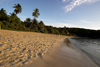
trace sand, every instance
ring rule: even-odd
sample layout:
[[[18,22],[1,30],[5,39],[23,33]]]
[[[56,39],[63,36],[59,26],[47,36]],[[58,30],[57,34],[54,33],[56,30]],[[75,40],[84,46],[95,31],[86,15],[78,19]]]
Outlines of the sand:
[[[67,47],[65,42],[64,44],[64,39],[69,37],[65,36],[61,36],[50,34],[35,33],[31,32],[24,32],[12,31],[4,30],[0,30],[0,67],[97,67],[94,63],[85,56],[80,52],[76,49],[70,48],[67,44]]]
[[[18,67],[32,62],[31,60],[36,58],[38,57],[42,57],[42,55],[46,54],[54,48],[57,44],[56,45],[57,40],[62,39],[60,38],[64,38],[64,36],[61,36],[49,34],[36,33],[30,32],[22,32],[12,31],[4,30],[0,30],[0,65],[1,67],[5,66],[6,67],[12,67],[10,66],[15,67],[19,66]]]

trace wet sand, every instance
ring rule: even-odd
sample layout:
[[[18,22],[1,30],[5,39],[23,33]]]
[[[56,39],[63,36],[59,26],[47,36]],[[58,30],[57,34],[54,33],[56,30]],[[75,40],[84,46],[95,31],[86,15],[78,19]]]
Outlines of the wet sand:
[[[30,32],[24,32],[12,31],[4,30],[0,30],[0,67],[98,67],[95,64],[84,55],[77,50],[78,49],[72,49],[75,48],[72,44],[73,48],[70,48],[70,46],[68,46],[68,41],[65,42],[67,42],[67,46],[66,43],[64,43],[65,38],[69,38],[66,36],[61,36],[49,34],[36,33]]]
[[[28,65],[22,66],[25,67],[29,67],[27,66],[32,67],[99,67],[97,65],[93,63],[90,59],[79,51],[78,51],[76,47],[68,43],[66,45],[66,42],[68,42],[70,41],[67,41],[68,39],[66,41],[65,43],[64,40],[63,39],[58,42],[62,42],[61,45],[59,43],[57,44],[61,46],[54,48],[56,49],[51,50],[53,51],[51,52],[50,53],[45,55],[41,58],[37,58],[34,62]],[[68,44],[72,46],[67,46]]]

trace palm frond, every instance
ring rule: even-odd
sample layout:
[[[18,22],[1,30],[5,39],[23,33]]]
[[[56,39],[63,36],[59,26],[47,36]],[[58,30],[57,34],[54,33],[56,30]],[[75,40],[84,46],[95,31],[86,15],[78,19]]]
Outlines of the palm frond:
[[[39,18],[37,17],[41,14],[37,13],[40,11],[36,8],[36,9],[32,11],[35,11],[31,14],[36,18]]]
[[[18,6],[16,4],[13,5]]]
[[[20,4],[16,4],[18,5],[14,4],[15,6],[12,7],[16,9],[14,11],[16,14],[21,13],[22,9]]]

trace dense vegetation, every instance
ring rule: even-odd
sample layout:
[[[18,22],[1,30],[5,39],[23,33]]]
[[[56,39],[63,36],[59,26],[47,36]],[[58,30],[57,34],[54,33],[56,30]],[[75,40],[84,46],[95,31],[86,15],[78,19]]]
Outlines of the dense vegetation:
[[[83,37],[94,37],[92,38],[96,37],[94,38],[100,37],[100,30],[92,30],[80,28],[66,28],[66,26],[65,26],[62,28],[59,27],[59,28],[54,27],[50,26],[46,26],[43,21],[39,21],[35,19],[41,14],[39,14],[39,10],[36,8],[32,14],[33,17],[34,15],[34,19],[26,18],[26,20],[24,22],[20,20],[21,19],[16,16],[18,15],[16,14],[21,13],[22,9],[21,5],[19,4],[16,5],[15,3],[15,6],[12,7],[16,9],[13,10],[15,11],[9,14],[11,15],[7,15],[6,10],[5,10],[2,8],[1,7],[0,14],[0,28],[3,29],[12,30],[25,31],[36,32],[47,33],[51,34],[64,35],[76,36]]]

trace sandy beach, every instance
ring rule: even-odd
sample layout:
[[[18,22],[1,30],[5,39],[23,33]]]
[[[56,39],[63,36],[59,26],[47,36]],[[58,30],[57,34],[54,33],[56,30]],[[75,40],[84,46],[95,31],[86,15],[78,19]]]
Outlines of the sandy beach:
[[[76,48],[72,45],[73,48],[71,48],[67,45],[69,44],[64,42],[65,38],[70,38],[67,36],[61,36],[50,34],[46,34],[30,32],[24,32],[12,31],[4,30],[0,30],[0,67],[97,67],[94,63],[83,54],[76,49],[73,49]]]

